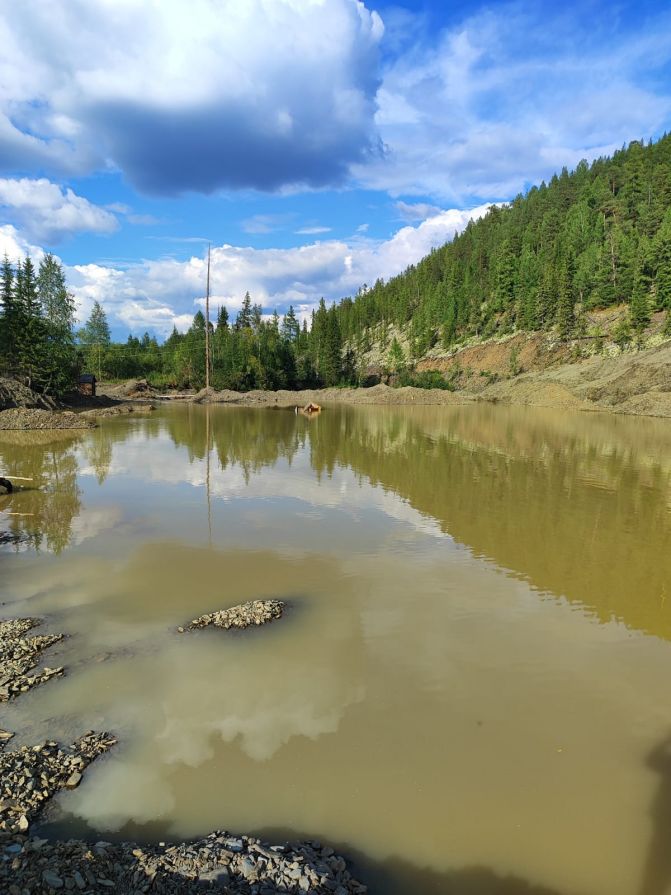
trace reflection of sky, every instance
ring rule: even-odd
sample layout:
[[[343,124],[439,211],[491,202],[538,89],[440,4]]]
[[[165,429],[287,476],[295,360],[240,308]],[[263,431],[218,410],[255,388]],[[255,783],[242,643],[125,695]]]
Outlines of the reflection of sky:
[[[208,545],[206,467],[159,426],[147,442],[142,425],[113,423],[124,439],[105,443],[111,462],[103,485],[87,457],[101,431],[88,434],[77,448],[81,508],[72,525],[71,549],[62,556],[8,556],[0,583],[0,598],[21,600],[23,614],[48,615],[50,628],[71,634],[53,653],[53,664],[67,665],[67,676],[10,705],[2,725],[68,740],[85,728],[112,729],[120,735],[119,748],[90,770],[85,785],[61,798],[63,806],[102,829],[117,829],[127,821],[156,822],[178,835],[196,835],[221,826],[246,830],[275,825],[296,827],[381,857],[393,854],[437,868],[477,864],[515,873],[561,890],[630,895],[645,851],[653,784],[642,757],[667,731],[670,653],[665,643],[595,617],[562,599],[545,599],[527,584],[454,544],[437,523],[391,492],[339,467],[318,479],[307,447],[249,474],[235,464],[222,471],[213,450],[210,480],[212,543]],[[282,621],[240,637],[210,631],[179,637],[174,628],[197,615],[258,596],[286,596],[293,608]]]
[[[210,462],[210,489],[215,524],[215,539],[223,534],[218,525],[224,525],[227,542],[232,535],[227,523],[234,516],[245,530],[249,529],[271,546],[277,546],[277,537],[298,548],[308,547],[324,536],[324,525],[336,527],[345,538],[353,523],[367,526],[367,539],[389,523],[400,523],[420,535],[448,538],[433,519],[415,510],[409,502],[379,485],[373,486],[347,468],[337,467],[330,478],[325,472],[319,479],[311,466],[309,447],[300,447],[290,462],[281,456],[275,464],[247,474],[240,465],[232,464],[223,470],[213,449]],[[206,509],[206,460],[200,459],[189,462],[186,447],[176,447],[165,431],[152,441],[149,449],[141,432],[133,431],[125,441],[115,443],[104,491],[112,491],[116,497],[138,512],[153,507],[151,523],[162,529],[171,527],[171,516],[178,520],[182,533],[186,514],[201,538]],[[102,499],[97,486],[90,483],[85,490],[87,504]],[[91,465],[80,468],[80,476],[89,480],[95,477],[95,469]],[[236,504],[226,509],[215,505],[222,502]]]

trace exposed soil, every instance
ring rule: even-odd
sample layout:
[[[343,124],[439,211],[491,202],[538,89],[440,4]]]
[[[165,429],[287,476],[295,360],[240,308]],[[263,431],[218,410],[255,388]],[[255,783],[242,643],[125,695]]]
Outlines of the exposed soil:
[[[427,358],[417,364],[420,370],[436,370],[451,374],[455,384],[455,391],[439,389],[395,388],[382,384],[367,388],[338,388],[297,391],[256,391],[246,392],[203,390],[194,396],[180,396],[177,400],[300,409],[310,401],[324,406],[333,403],[399,405],[437,405],[460,404],[481,400],[512,404],[671,417],[671,340],[637,351],[574,357],[580,348],[537,334],[519,334],[504,340],[494,340],[465,348],[448,356]]]
[[[77,414],[70,411],[61,411],[23,408],[17,408],[0,411],[0,430],[42,430],[65,429],[87,429],[95,427],[95,422],[81,414]]]

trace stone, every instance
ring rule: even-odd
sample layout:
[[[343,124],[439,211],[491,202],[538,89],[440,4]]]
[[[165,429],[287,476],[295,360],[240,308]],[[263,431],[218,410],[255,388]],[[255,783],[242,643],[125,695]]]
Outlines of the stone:
[[[285,606],[285,603],[279,600],[255,600],[223,610],[203,615],[191,622],[188,626],[189,631],[212,626],[228,630],[232,628],[243,629],[252,626],[262,625],[282,617]]]
[[[244,857],[240,866],[240,871],[245,878],[252,881],[258,879],[258,870],[256,864],[248,857]]]
[[[82,778],[82,774],[76,770],[70,775],[65,783],[65,787],[71,789],[76,788],[79,784]]]
[[[57,874],[50,870],[44,870],[42,873],[42,879],[45,884],[46,885],[54,889],[61,889],[64,885],[63,881]]]

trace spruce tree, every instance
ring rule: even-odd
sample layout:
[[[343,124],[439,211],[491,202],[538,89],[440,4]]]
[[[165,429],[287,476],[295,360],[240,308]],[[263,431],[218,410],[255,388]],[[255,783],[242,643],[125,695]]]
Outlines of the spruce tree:
[[[28,377],[30,383],[39,382],[41,370],[45,362],[46,352],[46,328],[39,301],[35,271],[31,257],[27,256],[20,270],[20,276],[17,276],[17,285],[16,296],[20,307],[21,325],[19,348],[19,365],[21,369]]]
[[[556,319],[557,329],[562,340],[567,340],[573,335],[575,324],[575,301],[573,293],[569,269],[565,264],[560,275]]]
[[[299,323],[294,311],[293,306],[290,305],[288,311],[284,316],[282,322],[282,334],[285,339],[290,342],[297,342],[299,337],[300,329]]]
[[[629,314],[629,318],[631,326],[634,332],[639,338],[649,324],[651,319],[650,306],[648,288],[648,278],[643,272],[639,270],[630,305]]]
[[[247,291],[245,294],[242,305],[235,322],[235,329],[239,331],[252,328],[253,320],[253,316],[250,293]]]
[[[8,371],[13,372],[18,365],[19,355],[20,328],[21,318],[15,290],[14,271],[8,257],[5,255],[0,276],[0,297],[2,317],[0,332],[0,354]]]

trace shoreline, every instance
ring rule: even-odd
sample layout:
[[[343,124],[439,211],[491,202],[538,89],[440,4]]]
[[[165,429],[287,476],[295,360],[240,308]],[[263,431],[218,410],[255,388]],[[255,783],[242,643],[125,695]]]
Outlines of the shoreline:
[[[165,895],[210,891],[241,895],[302,895],[366,895],[367,887],[352,876],[348,861],[331,847],[313,839],[270,844],[252,836],[216,831],[201,839],[141,845],[134,842],[96,842],[80,839],[45,839],[31,834],[31,828],[58,793],[84,785],[88,765],[98,760],[118,743],[113,733],[88,731],[66,748],[49,738],[35,745],[11,747],[14,731],[0,729],[0,888],[12,895],[27,892],[52,894],[61,891],[79,891],[89,895],[113,891]],[[0,701],[10,702],[36,686],[55,686],[51,679],[66,673],[66,668],[42,668],[42,654],[65,637],[62,633],[32,634],[42,623],[43,619],[10,617],[0,619],[0,677],[5,682]]]
[[[133,381],[123,384],[101,384],[99,394],[107,399],[136,402],[221,404],[248,407],[300,408],[310,403],[322,405],[335,404],[401,406],[425,405],[460,406],[481,402],[517,406],[525,406],[667,418],[671,418],[671,341],[657,346],[615,356],[595,355],[573,362],[506,373],[512,348],[505,345],[477,346],[478,355],[469,367],[463,350],[457,385],[454,389],[424,389],[411,386],[397,387],[381,384],[366,387],[334,387],[318,389],[239,392],[227,389],[219,391],[213,389],[188,392],[160,393],[144,381]]]

